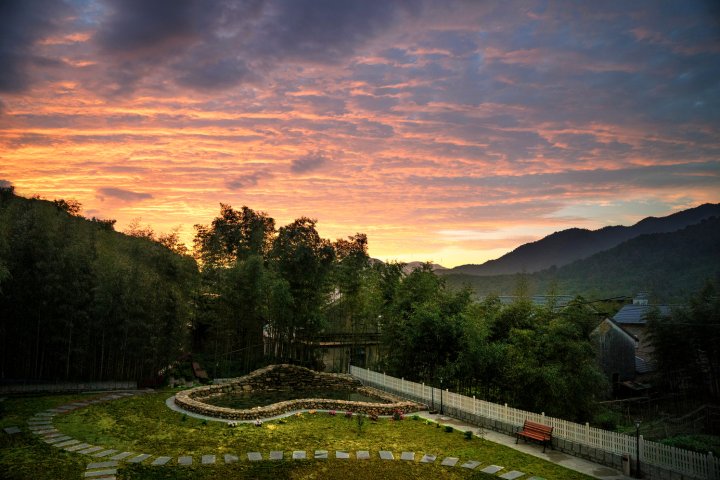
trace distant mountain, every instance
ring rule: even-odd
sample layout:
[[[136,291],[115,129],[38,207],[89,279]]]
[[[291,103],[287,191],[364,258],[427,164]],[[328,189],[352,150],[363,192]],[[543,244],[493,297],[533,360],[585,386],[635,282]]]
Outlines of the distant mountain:
[[[400,262],[404,264],[403,271],[407,274],[411,273],[414,269],[419,268],[426,264],[427,262],[413,261],[408,263]],[[449,269],[439,264],[431,263],[432,270],[435,272],[441,272]],[[370,259],[371,264],[386,263],[381,260],[373,258]]]
[[[632,226],[611,226],[596,230],[573,228],[554,233],[537,241],[525,244],[495,260],[491,260],[479,265],[473,264],[463,265],[439,272],[443,274],[493,275],[509,274],[522,272],[531,273],[555,266],[559,267],[614,247],[623,242],[644,234],[673,232],[714,216],[720,216],[720,204],[704,204],[697,207],[659,218],[653,217],[646,218]]]
[[[588,298],[605,298],[622,295],[632,295],[640,291],[648,291],[660,302],[684,302],[689,295],[698,291],[708,278],[720,282],[720,217],[712,217],[678,231],[667,233],[644,234],[624,242],[610,249],[561,267],[523,275],[529,294],[543,294],[553,291],[564,294],[584,296]],[[484,276],[449,273],[445,277],[452,287],[470,286],[480,298],[490,294],[508,295],[514,292],[518,284],[518,274],[491,276]]]
[[[419,268],[426,264],[427,262],[412,261],[414,262],[409,262],[405,264],[404,269],[405,273],[411,273],[414,269]],[[431,263],[432,270],[435,272],[447,271],[448,269],[438,264]]]

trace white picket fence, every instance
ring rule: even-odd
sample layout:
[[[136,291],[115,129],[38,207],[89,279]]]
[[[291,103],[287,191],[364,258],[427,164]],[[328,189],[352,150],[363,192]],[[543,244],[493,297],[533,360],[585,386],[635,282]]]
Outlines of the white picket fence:
[[[444,405],[467,413],[521,427],[525,419],[554,427],[553,436],[593,448],[621,455],[627,454],[635,458],[638,439],[636,437],[592,427],[588,423],[580,424],[556,418],[512,408],[506,404],[501,405],[461,395],[445,390],[442,394]],[[642,464],[654,465],[667,470],[700,479],[717,480],[720,476],[720,459],[715,458],[711,453],[703,454],[673,447],[645,440],[640,435],[639,440],[640,460]],[[438,406],[440,397],[440,389],[394,377],[362,368],[351,366],[350,373],[364,383],[430,404],[432,399]]]

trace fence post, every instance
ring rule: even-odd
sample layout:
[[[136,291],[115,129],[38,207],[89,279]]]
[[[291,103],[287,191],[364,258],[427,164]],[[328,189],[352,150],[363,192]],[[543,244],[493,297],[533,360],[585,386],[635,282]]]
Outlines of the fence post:
[[[589,445],[589,440],[590,436],[589,435],[589,431],[590,427],[589,422],[586,422],[585,425],[585,439],[584,441],[585,445]]]
[[[508,420],[508,404],[506,403],[504,404],[503,415],[503,419],[502,419],[504,423],[510,423]]]
[[[720,473],[720,472],[716,472],[715,466],[715,462],[714,457],[712,452],[708,452],[706,459],[707,466],[708,478],[717,478],[717,474]]]

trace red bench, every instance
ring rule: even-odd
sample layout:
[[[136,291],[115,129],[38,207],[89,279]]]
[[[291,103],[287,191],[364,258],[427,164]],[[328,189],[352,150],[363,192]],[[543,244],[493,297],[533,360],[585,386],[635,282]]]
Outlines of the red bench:
[[[544,425],[526,420],[525,421],[521,431],[520,429],[516,434],[516,445],[518,442],[520,437],[523,437],[526,442],[529,439],[541,442],[543,445],[543,452],[545,452],[545,448],[548,444],[552,447],[552,435],[553,427]]]

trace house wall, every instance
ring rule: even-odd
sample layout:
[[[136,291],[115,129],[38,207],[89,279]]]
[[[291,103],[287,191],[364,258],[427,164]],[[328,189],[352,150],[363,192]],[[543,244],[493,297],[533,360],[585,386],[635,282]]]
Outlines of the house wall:
[[[624,333],[620,331],[609,322],[607,321],[602,323],[592,334],[592,338],[596,353],[596,357],[601,367],[611,382],[615,380],[620,381],[633,380],[635,376],[635,342]]]

